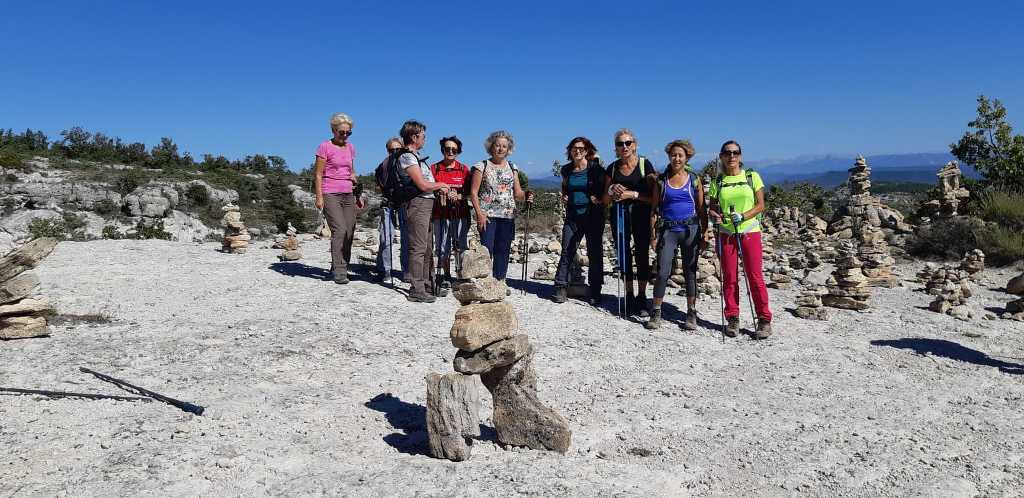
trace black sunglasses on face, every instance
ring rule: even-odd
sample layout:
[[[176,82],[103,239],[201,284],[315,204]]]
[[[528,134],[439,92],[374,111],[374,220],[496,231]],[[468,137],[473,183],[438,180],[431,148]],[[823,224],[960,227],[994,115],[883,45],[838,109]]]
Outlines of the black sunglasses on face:
[[[722,156],[739,156],[741,155],[741,151],[735,150],[726,150],[722,152],[721,153]]]
[[[628,141],[616,141],[615,143],[616,147],[625,147],[632,146],[635,142],[631,140],[626,140]]]
[[[401,147],[397,147],[393,148],[388,148],[387,150],[389,154],[391,154],[401,149],[399,148]]]
[[[578,146],[574,147],[573,146],[570,150],[573,152],[584,152],[586,151],[586,147]]]
[[[352,132],[351,130],[345,131],[347,130],[338,130],[335,132],[339,135],[344,136],[349,136],[353,133]]]
[[[446,148],[443,148],[443,152],[447,154],[458,154],[459,152],[457,148],[448,147],[444,147]]]

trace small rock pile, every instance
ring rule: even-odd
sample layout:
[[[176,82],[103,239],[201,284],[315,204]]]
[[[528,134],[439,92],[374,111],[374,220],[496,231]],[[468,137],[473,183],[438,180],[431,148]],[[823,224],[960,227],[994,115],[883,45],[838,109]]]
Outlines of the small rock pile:
[[[985,253],[980,249],[976,248],[965,255],[960,264],[960,269],[966,271],[972,279],[985,269]]]
[[[714,242],[712,241],[698,259],[697,278],[697,287],[698,295],[705,295],[715,297],[719,295],[721,290],[721,283],[718,277],[717,270],[717,258],[714,251]],[[685,296],[685,288],[680,291]]]
[[[969,275],[966,271],[957,268],[950,264],[939,267],[932,265],[925,268],[919,276],[926,277],[925,289],[928,294],[936,297],[929,305],[929,309],[935,312],[947,314],[963,321],[973,317],[973,313],[966,304],[968,298],[972,297]]]
[[[859,243],[858,256],[863,263],[862,272],[867,278],[867,286],[892,288],[899,285],[899,277],[892,272],[895,261],[889,253],[889,248],[882,230],[875,226],[867,223],[861,223],[858,227],[858,235]]]
[[[776,263],[769,273],[769,282],[766,287],[784,290],[792,288],[793,277],[794,271],[791,267],[791,261],[783,255],[778,258]]]
[[[840,247],[836,262],[836,268],[832,275],[827,282],[828,294],[821,297],[823,304],[827,306],[844,309],[861,310],[869,308],[870,291],[867,286],[868,279],[861,270],[862,263],[857,256],[857,251],[852,242],[846,241]]]
[[[800,295],[797,297],[796,302],[797,307],[794,314],[800,318],[818,320],[828,320],[828,314],[827,308],[823,307],[822,297],[828,293],[828,288],[823,286],[802,290]]]
[[[278,248],[283,249],[283,252],[277,257],[282,261],[295,261],[302,258],[299,241],[297,237],[297,230],[289,221],[287,228],[285,238],[277,244]]]
[[[534,347],[530,343],[527,334],[518,333],[519,323],[511,304],[504,301],[507,286],[490,276],[491,259],[486,249],[475,244],[462,255],[460,278],[464,281],[453,286],[453,294],[462,305],[457,312],[450,333],[452,344],[459,350],[453,361],[454,373],[445,374],[431,373],[427,375],[427,429],[431,452],[435,457],[459,461],[468,459],[471,454],[472,437],[479,435],[479,396],[473,376],[477,374],[494,399],[493,421],[499,442],[509,445],[566,452],[571,441],[571,431],[563,417],[540,401],[537,395],[537,376],[533,366]]]
[[[227,204],[221,208],[225,213],[222,219],[221,224],[225,230],[222,248],[223,252],[239,254],[245,253],[251,238],[241,218],[240,208],[234,204]]]
[[[39,284],[39,278],[29,270],[35,267],[38,263],[52,252],[58,241],[53,238],[39,238],[29,242],[0,259],[0,340],[38,337],[50,335],[46,317],[54,311],[49,303],[44,300],[28,298]]]
[[[921,216],[949,218],[957,216],[960,203],[971,196],[969,191],[961,185],[962,175],[958,162],[954,160],[949,162],[937,172],[938,182],[937,189],[939,198],[931,200],[923,204],[920,212]]]

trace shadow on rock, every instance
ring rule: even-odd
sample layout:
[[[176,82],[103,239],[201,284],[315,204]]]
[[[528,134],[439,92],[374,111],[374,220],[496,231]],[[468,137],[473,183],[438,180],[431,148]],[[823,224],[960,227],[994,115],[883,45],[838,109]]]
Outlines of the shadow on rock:
[[[525,292],[542,299],[550,299],[554,292],[554,283],[548,284],[532,281],[524,281],[520,279],[507,278],[506,283],[513,292]],[[514,268],[510,264],[510,271]]]
[[[296,276],[301,277],[311,278],[319,280],[330,280],[331,274],[329,270],[296,262],[278,262],[270,265],[270,269],[283,275],[294,277]]]
[[[383,393],[374,397],[365,403],[365,407],[384,413],[391,426],[402,431],[390,434],[383,438],[384,442],[403,453],[414,455],[423,455],[430,456],[426,426],[426,410],[424,406],[417,404],[405,402],[389,393]]]
[[[1005,373],[1017,375],[1024,375],[1024,365],[997,360],[984,353],[947,340],[919,338],[904,338],[896,340],[874,340],[869,343],[875,346],[887,346],[902,349],[909,349],[920,355],[930,354],[972,364],[994,367]]]

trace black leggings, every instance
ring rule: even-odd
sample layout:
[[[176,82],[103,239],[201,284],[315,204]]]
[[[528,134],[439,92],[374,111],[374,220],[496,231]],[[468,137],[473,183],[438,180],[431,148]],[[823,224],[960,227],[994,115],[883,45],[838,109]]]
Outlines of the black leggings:
[[[651,236],[650,225],[650,206],[644,204],[624,203],[622,208],[626,214],[624,218],[624,228],[627,256],[623,258],[619,256],[616,244],[616,258],[627,280],[636,279],[645,282],[650,279],[650,240]],[[618,206],[613,204],[610,217],[613,239],[617,245],[617,226]],[[630,251],[630,238],[632,238],[632,255],[635,262],[635,271],[628,255]]]
[[[698,255],[699,225],[690,225],[686,230],[677,232],[665,230],[661,233],[658,243],[658,276],[654,288],[654,298],[663,298],[665,294],[668,280],[672,274],[673,261],[678,247],[682,251],[683,265],[687,297],[696,297],[697,293],[696,278]]]

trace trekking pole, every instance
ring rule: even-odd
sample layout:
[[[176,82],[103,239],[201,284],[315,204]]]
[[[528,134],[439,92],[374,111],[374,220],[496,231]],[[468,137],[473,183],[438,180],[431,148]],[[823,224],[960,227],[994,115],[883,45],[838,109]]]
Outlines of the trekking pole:
[[[529,247],[528,235],[529,227],[529,220],[531,213],[532,202],[527,201],[525,208],[525,212],[523,246],[524,250],[523,252],[522,271],[522,284],[523,286],[521,290],[522,295],[526,295],[526,285],[528,277],[528,269]]]
[[[740,232],[737,224],[733,221],[734,230],[735,230],[734,236],[737,244],[738,250],[739,262],[738,266],[743,272],[743,276],[745,281],[748,298],[748,302],[754,322],[753,328],[756,328],[756,316],[752,302],[752,298],[749,272],[745,269],[743,247],[742,249],[743,236]],[[730,206],[730,215],[735,213],[735,206]]]
[[[617,306],[619,317],[625,317],[625,311],[623,293],[624,286],[623,249],[623,238],[624,226],[623,215],[624,211],[623,207],[620,203],[616,203],[616,262],[618,267],[617,284]]]
[[[719,233],[719,224],[715,223],[713,226],[715,239],[715,248],[716,260],[715,264],[716,276],[720,282],[720,302],[722,327],[721,330],[721,338],[723,345],[725,341],[726,316],[725,318],[724,288],[724,276],[721,267],[722,263],[721,258],[721,241]]]
[[[447,206],[446,200],[447,196],[444,192],[441,192],[439,200],[440,206],[438,210],[439,216],[438,230],[451,229],[446,223],[447,221],[443,216]],[[441,294],[440,285],[443,279],[443,268],[439,265],[435,265],[435,273],[433,289],[434,295],[439,297]],[[438,238],[442,239],[441,248],[443,251],[443,239],[446,237],[442,236]],[[430,243],[434,243],[433,239]]]

